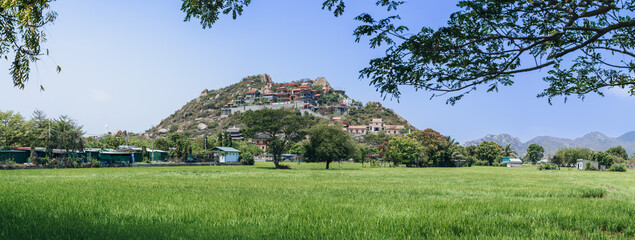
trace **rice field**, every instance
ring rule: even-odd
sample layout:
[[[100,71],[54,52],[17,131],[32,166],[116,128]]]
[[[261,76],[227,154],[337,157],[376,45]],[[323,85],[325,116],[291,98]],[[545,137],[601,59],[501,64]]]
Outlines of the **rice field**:
[[[0,171],[0,239],[377,239],[432,238],[455,239],[478,238],[513,239],[523,238],[576,239],[582,238],[599,239],[635,239],[635,171],[620,172],[588,172],[564,169],[559,171],[538,171],[535,167],[513,168],[480,167],[462,168],[363,168],[358,164],[332,164],[333,170],[324,170],[324,164],[291,164],[292,170],[274,170],[271,163],[256,163],[256,166],[225,166],[14,170]]]

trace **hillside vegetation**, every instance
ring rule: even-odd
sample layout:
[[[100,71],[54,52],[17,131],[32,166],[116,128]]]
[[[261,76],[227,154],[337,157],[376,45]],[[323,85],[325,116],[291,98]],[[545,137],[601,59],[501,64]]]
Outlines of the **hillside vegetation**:
[[[257,90],[261,89],[271,82],[275,88],[281,84],[273,82],[270,76],[266,74],[252,76],[246,77],[239,82],[224,88],[213,90],[203,90],[199,96],[187,103],[180,109],[161,121],[156,127],[150,129],[145,133],[152,133],[156,135],[163,135],[174,132],[182,132],[188,137],[194,137],[204,135],[214,135],[221,131],[234,126],[242,128],[245,126],[240,121],[240,114],[234,114],[227,117],[221,117],[221,108],[226,104],[233,100],[238,96],[244,96],[250,90]],[[373,118],[383,118],[385,124],[396,125],[404,125],[408,129],[415,129],[409,122],[390,109],[384,108],[380,103],[374,102],[370,102],[364,106],[362,103],[353,100],[353,105],[349,113],[344,115],[342,121],[346,121],[353,125],[368,125]],[[317,89],[323,96],[318,102],[324,104],[335,104],[341,100],[349,97],[345,95],[340,95],[336,94],[332,91],[322,91],[322,89]],[[315,80],[309,80],[303,79],[295,82],[309,82],[315,85],[331,87],[325,78],[319,78]],[[331,115],[327,115],[320,121],[325,123],[330,121]],[[357,105],[361,109],[356,109]]]

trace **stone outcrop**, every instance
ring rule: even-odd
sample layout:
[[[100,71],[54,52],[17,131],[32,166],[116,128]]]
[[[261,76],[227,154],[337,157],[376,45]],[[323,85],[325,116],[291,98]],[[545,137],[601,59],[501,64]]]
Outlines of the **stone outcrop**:
[[[319,86],[323,88],[330,88],[332,89],[331,85],[328,82],[325,77],[320,77],[313,81],[313,85],[315,86]]]

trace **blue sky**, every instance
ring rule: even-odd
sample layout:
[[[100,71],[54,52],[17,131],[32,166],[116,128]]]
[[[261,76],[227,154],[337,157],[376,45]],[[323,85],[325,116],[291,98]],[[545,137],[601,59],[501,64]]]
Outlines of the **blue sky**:
[[[352,33],[357,23],[352,19],[358,14],[372,8],[372,1],[348,1],[349,6],[343,17],[336,18],[328,11],[321,10],[321,0],[255,0],[236,21],[225,16],[210,29],[202,29],[198,21],[184,22],[179,1],[90,1],[66,0],[55,2],[52,6],[59,16],[55,24],[47,28],[49,42],[44,45],[52,54],[39,62],[26,89],[22,90],[13,87],[8,72],[9,62],[0,60],[0,109],[17,111],[28,117],[34,109],[44,110],[49,116],[69,115],[83,125],[88,134],[102,134],[107,123],[111,131],[118,129],[140,132],[153,126],[199,94],[204,89],[222,88],[250,75],[269,73],[275,82],[286,82],[303,78],[326,77],[333,86],[347,91],[347,95],[364,102],[379,101],[403,116],[419,129],[432,128],[461,142],[482,137],[488,134],[508,133],[524,141],[543,135],[574,138],[592,131],[599,131],[614,137],[635,129],[632,124],[635,113],[635,100],[623,91],[610,89],[604,97],[591,95],[584,100],[570,99],[566,104],[559,98],[550,106],[545,99],[534,97],[547,86],[541,79],[545,71],[516,75],[514,86],[502,88],[498,93],[477,92],[469,95],[454,106],[446,105],[443,98],[429,100],[431,94],[404,88],[400,101],[382,98],[367,81],[358,79],[358,71],[367,65],[370,58],[382,56],[383,51],[369,49],[366,41],[355,43]],[[423,26],[440,27],[456,9],[454,1],[436,1],[420,0],[409,2],[400,9],[403,23],[415,31]],[[58,75],[55,71],[56,64],[64,70]],[[39,84],[43,84],[47,91],[39,92]]]

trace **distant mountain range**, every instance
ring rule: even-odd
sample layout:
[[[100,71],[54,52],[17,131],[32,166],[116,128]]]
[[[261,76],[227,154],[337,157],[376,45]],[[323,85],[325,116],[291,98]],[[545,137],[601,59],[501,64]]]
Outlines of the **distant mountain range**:
[[[483,138],[471,141],[467,141],[464,145],[466,146],[477,145],[485,141],[490,141],[495,142],[503,146],[510,144],[516,149],[517,153],[521,155],[525,154],[527,147],[531,144],[539,144],[545,148],[545,153],[553,155],[559,149],[576,147],[589,148],[596,151],[603,151],[609,148],[621,145],[631,155],[635,150],[635,131],[630,131],[616,138],[611,137],[599,132],[592,132],[578,138],[572,139],[552,137],[550,136],[540,136],[523,143],[518,137],[514,137],[508,134],[500,134],[496,135],[490,134]]]

